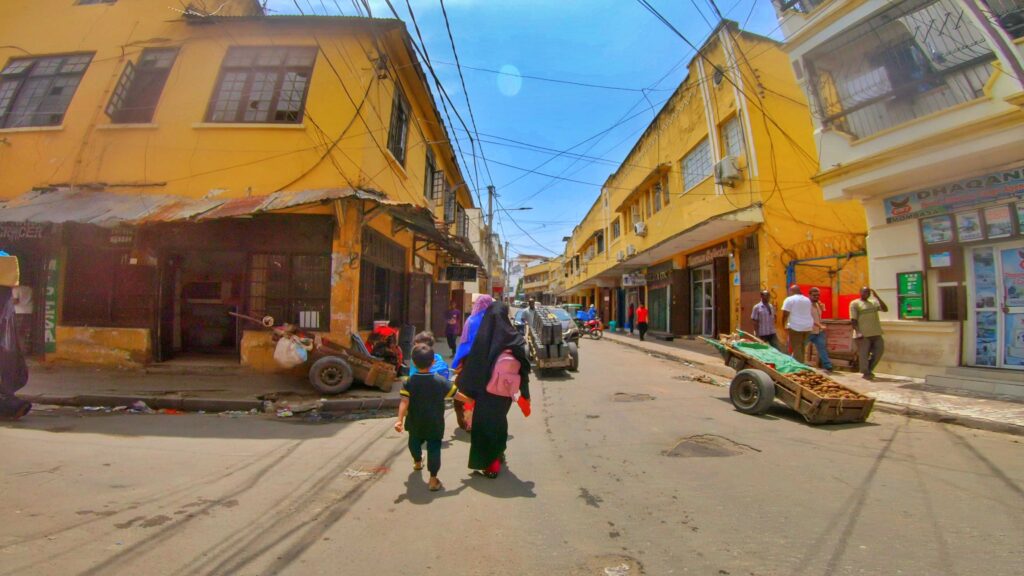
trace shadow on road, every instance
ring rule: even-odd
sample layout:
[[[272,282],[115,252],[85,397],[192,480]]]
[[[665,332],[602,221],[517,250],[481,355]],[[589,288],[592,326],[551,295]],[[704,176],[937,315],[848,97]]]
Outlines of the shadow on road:
[[[295,417],[295,423],[285,419],[278,419],[271,415],[247,415],[234,417],[211,414],[193,414],[171,415],[158,414],[88,413],[62,410],[58,412],[33,412],[24,418],[14,422],[0,422],[0,429],[33,430],[58,434],[74,433],[134,437],[216,438],[261,439],[289,439],[300,440],[333,437],[354,420],[341,420],[313,425],[297,425],[301,417]]]
[[[418,471],[410,471],[409,476],[405,483],[406,488],[406,492],[398,496],[394,501],[395,505],[404,502],[408,502],[415,505],[423,505],[428,504],[437,499],[447,497],[456,496],[468,487],[464,484],[453,490],[448,490],[447,487],[437,492],[430,492],[424,475],[428,473],[424,470]]]
[[[536,498],[534,490],[535,485],[534,481],[523,481],[511,470],[505,469],[495,480],[474,472],[469,478],[462,479],[463,488],[468,487],[487,495],[498,498]]]
[[[811,425],[798,413],[794,410],[776,401],[768,410],[765,414],[759,415],[750,415],[750,417],[757,418],[764,420],[785,420],[804,425],[811,429],[826,431],[840,431],[844,430],[878,426],[878,424],[873,422],[862,422],[835,424],[827,424]],[[732,406],[731,400],[727,397],[718,397],[717,399],[722,402]]]

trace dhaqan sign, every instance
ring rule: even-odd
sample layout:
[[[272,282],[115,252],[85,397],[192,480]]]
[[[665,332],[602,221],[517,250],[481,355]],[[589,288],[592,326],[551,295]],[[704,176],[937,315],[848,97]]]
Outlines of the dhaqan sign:
[[[888,197],[884,201],[886,222],[891,223],[940,214],[949,213],[958,209],[979,203],[1011,198],[1024,198],[1024,165],[1015,168],[957,181],[917,191]]]

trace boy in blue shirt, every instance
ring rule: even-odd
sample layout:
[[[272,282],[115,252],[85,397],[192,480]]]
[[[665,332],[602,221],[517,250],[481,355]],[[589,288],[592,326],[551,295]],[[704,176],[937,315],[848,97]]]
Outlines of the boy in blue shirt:
[[[433,357],[433,362],[426,372],[430,374],[436,374],[442,376],[445,380],[450,380],[450,372],[448,364],[444,360],[442,355],[435,353]],[[417,334],[414,338],[413,343],[414,347],[421,345],[427,346],[432,351],[435,343],[435,339],[432,331],[424,331]],[[413,361],[410,365],[409,376],[422,372]]]

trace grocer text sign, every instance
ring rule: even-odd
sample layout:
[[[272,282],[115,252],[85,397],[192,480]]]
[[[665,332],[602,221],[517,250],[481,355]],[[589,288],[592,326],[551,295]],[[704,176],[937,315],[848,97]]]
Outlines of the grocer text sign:
[[[884,205],[887,223],[891,223],[938,214],[948,213],[963,207],[979,203],[1016,197],[1024,198],[1024,165],[1015,168],[957,181],[912,192],[888,197],[884,201]]]

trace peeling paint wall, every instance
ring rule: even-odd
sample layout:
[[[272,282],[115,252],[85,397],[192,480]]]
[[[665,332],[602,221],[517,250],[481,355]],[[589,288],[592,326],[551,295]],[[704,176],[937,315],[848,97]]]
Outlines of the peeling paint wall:
[[[46,354],[45,362],[67,362],[123,368],[140,367],[153,359],[153,349],[149,330],[128,328],[100,328],[57,326],[57,352]]]

